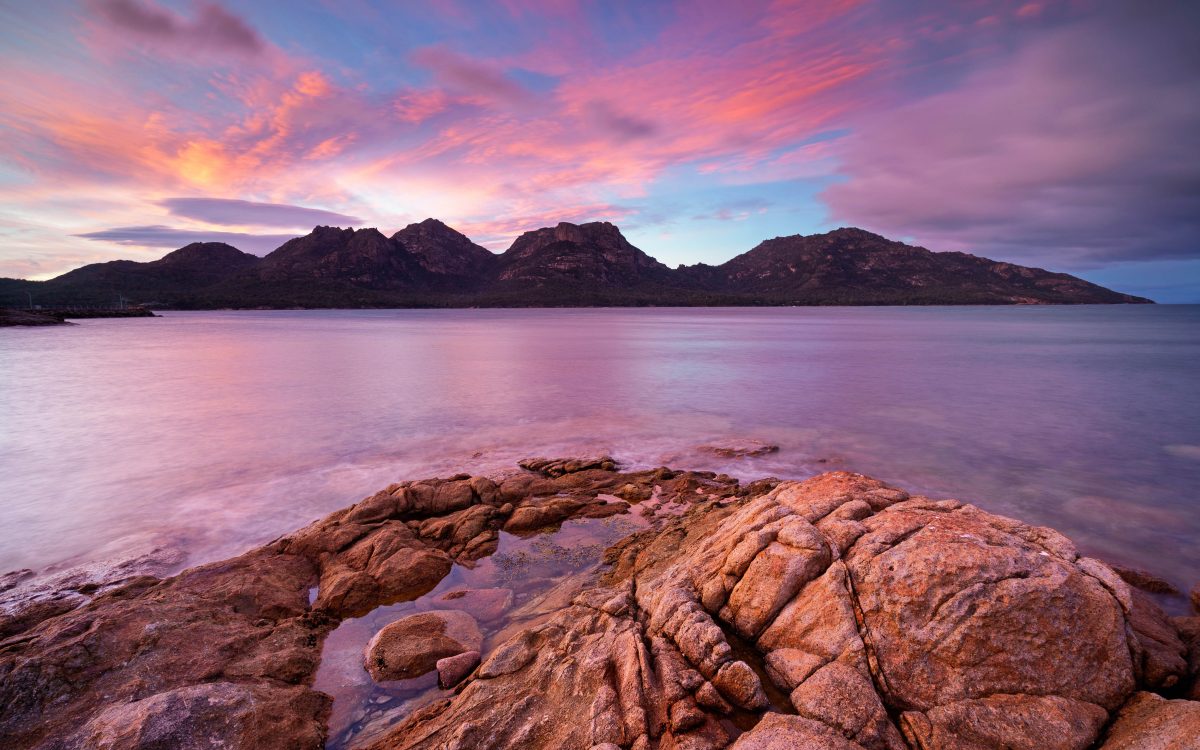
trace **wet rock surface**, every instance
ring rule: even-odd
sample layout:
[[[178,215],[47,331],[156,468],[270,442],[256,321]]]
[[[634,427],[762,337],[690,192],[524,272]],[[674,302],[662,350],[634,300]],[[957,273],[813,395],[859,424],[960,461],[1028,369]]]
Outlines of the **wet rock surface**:
[[[364,667],[376,681],[407,679],[420,676],[437,668],[441,672],[440,663],[448,658],[471,652],[478,654],[483,638],[477,622],[470,614],[460,610],[434,610],[402,618],[379,631],[369,643],[364,654]]]
[[[383,681],[423,674],[449,691],[378,717],[356,746],[377,748],[847,748],[851,749],[1181,747],[1196,736],[1197,618],[1168,618],[1149,593],[1127,583],[1133,575],[1080,555],[1066,537],[954,501],[919,498],[860,475],[834,471],[803,482],[762,481],[744,486],[729,477],[664,469],[622,473],[609,457],[523,461],[524,472],[494,479],[466,476],[400,483],[262,548],[168,578],[140,575],[79,601],[22,619],[0,643],[0,745],[17,748],[324,747],[332,700],[313,686],[326,635],[368,612],[419,599],[421,605],[376,632],[364,668]],[[547,552],[573,556],[569,526],[581,520],[627,516],[636,530],[603,551],[604,566],[587,575],[564,577],[542,594],[517,601],[502,574],[523,575],[521,556],[497,551],[503,538],[536,543],[538,533],[564,525]],[[448,572],[487,563],[497,570],[497,582],[445,590]]]
[[[699,446],[698,450],[723,458],[749,458],[767,455],[779,452],[779,446],[775,444],[753,439],[729,439]]]

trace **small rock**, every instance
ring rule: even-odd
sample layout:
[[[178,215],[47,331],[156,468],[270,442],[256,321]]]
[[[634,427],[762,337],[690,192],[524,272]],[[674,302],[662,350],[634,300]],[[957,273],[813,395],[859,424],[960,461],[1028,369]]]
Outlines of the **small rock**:
[[[725,663],[718,671],[712,682],[721,694],[737,705],[748,710],[759,710],[767,708],[769,703],[757,674],[742,660]]]
[[[705,722],[706,714],[698,708],[696,704],[690,699],[680,700],[672,704],[669,711],[671,730],[676,733],[686,732],[699,726]]]
[[[1180,594],[1179,590],[1172,584],[1159,576],[1144,570],[1108,563],[1109,567],[1113,569],[1126,583],[1151,593],[1166,594]]]
[[[500,618],[513,603],[513,590],[506,588],[489,588],[485,589],[463,589],[446,592],[433,598],[427,603],[431,610],[461,610],[470,614],[478,621],[484,622]]]
[[[596,456],[594,457],[559,459],[531,458],[519,461],[518,465],[527,470],[535,472],[551,478],[559,477],[568,474],[595,469],[606,471],[615,471],[617,462],[609,456]]]
[[[725,714],[732,712],[732,706],[722,697],[720,693],[711,682],[706,681],[697,691],[695,696],[698,704],[706,708]]]
[[[408,679],[422,675],[435,669],[439,660],[471,651],[479,651],[482,644],[482,635],[474,618],[461,610],[435,610],[402,618],[381,629],[370,641],[364,653],[364,666],[376,681]]]
[[[569,517],[583,506],[582,502],[569,498],[555,497],[546,500],[521,506],[514,511],[504,526],[504,530],[510,533],[520,533],[532,531],[559,523]]]
[[[774,444],[752,439],[732,439],[699,446],[698,450],[725,458],[736,458],[757,457],[778,452],[780,447]]]
[[[455,686],[471,673],[480,662],[480,652],[473,650],[438,660],[436,664],[439,686],[445,690]]]

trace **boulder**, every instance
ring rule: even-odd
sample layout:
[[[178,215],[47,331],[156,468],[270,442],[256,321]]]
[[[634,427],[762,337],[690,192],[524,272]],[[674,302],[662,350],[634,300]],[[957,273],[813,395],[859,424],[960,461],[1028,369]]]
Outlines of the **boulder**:
[[[364,653],[364,667],[376,681],[410,679],[434,670],[440,660],[469,652],[479,652],[483,638],[476,621],[470,614],[460,610],[434,610],[404,617],[382,628],[369,642]]]
[[[1149,692],[1137,692],[1121,709],[1099,750],[1193,750],[1200,747],[1200,702],[1184,700],[1168,700]]]
[[[1116,596],[1107,586],[1125,586],[1115,574],[1101,581],[1058,546],[1042,542],[1043,532],[968,506],[909,500],[892,506],[862,521],[868,530],[845,555],[853,599],[873,651],[886,703],[922,710],[990,695],[1059,696],[1112,710],[1119,706],[1135,685],[1135,673],[1127,633],[1128,618],[1120,600],[1130,597],[1126,587]]]
[[[560,523],[585,506],[585,502],[567,497],[553,497],[529,502],[516,508],[503,526],[506,532],[517,534],[527,533]]]

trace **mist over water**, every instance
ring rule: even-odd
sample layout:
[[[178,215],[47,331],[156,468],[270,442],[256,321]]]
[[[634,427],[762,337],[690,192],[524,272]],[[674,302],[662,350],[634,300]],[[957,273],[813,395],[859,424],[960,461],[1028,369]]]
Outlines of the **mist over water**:
[[[523,456],[608,452],[629,465],[709,469],[749,479],[765,476],[804,477],[830,468],[860,471],[934,496],[952,496],[1028,522],[1054,526],[1074,539],[1084,553],[1156,571],[1183,588],[1200,579],[1200,306],[1085,307],[335,311],[166,313],[159,319],[95,320],[56,329],[0,330],[0,571],[70,564],[151,543],[182,549],[188,564],[229,556],[292,530],[400,479],[508,469]],[[760,458],[724,459],[695,449],[706,442],[752,437],[781,445],[780,452]]]

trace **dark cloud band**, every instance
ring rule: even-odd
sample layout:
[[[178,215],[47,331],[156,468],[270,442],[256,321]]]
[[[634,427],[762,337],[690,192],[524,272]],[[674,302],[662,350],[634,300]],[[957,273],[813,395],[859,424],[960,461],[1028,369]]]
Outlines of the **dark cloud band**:
[[[173,215],[214,224],[241,226],[260,226],[294,228],[309,228],[318,225],[358,226],[364,222],[358,217],[331,211],[284,204],[255,202],[243,200],[196,197],[173,197],[158,202]]]
[[[177,248],[195,242],[224,242],[246,252],[262,254],[275,249],[294,236],[286,234],[258,234],[231,232],[186,230],[159,225],[118,227],[75,235],[83,238],[114,243],[129,246]]]

